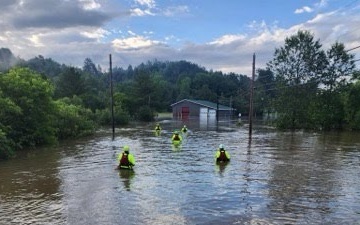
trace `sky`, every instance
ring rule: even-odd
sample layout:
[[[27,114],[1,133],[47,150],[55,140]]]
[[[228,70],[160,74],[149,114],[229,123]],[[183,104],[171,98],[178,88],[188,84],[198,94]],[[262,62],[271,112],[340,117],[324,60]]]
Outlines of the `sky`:
[[[266,68],[266,63],[273,59],[275,49],[284,46],[285,38],[294,35],[300,30],[309,30],[327,51],[334,42],[344,43],[346,49],[357,48],[348,52],[354,54],[356,59],[360,59],[360,34],[360,0],[192,0],[1,0],[0,9],[0,47],[10,49],[14,55],[27,60],[40,55],[70,66],[82,67],[85,59],[89,58],[104,71],[109,70],[109,55],[111,54],[113,67],[121,67],[125,69],[130,65],[134,66],[151,61],[174,61],[185,60],[196,64],[209,70],[241,74],[251,76],[253,55],[256,55],[256,68]],[[360,61],[356,61],[359,69]]]

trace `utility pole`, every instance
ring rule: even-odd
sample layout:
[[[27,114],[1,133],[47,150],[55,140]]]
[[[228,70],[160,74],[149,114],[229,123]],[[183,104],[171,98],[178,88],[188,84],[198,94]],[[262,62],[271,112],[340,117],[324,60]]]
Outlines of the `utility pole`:
[[[231,122],[233,114],[232,103],[232,96],[230,96],[230,105],[229,103],[230,107],[230,115],[229,118]]]
[[[109,71],[110,75],[110,86],[111,102],[111,113],[112,129],[112,140],[114,140],[115,136],[115,130],[114,113],[114,107],[113,90],[113,85],[112,68],[112,58],[110,53],[109,57],[109,61],[110,67]]]
[[[252,133],[252,128],[253,112],[253,97],[254,87],[255,71],[255,52],[253,55],[252,73],[252,78],[250,86],[250,98],[249,119],[249,134],[251,137]]]

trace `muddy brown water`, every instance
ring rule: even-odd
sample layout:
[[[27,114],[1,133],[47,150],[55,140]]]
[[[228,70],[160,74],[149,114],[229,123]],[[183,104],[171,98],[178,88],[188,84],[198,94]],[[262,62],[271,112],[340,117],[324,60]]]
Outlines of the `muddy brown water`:
[[[161,123],[164,129],[158,137],[153,131],[154,124],[138,124],[131,127],[117,128],[114,141],[110,129],[102,129],[94,136],[72,141],[61,142],[57,147],[42,148],[30,152],[20,158],[0,163],[0,224],[67,224],[71,225],[128,224],[190,224],[320,224],[358,224],[360,220],[360,134],[348,132],[317,133],[313,132],[280,132],[264,126],[254,126],[253,137],[249,138],[247,126],[238,127],[235,123],[225,122],[212,126],[186,122],[190,130],[180,146],[173,146],[169,140],[174,129],[180,129],[184,122],[168,120]],[[122,145],[129,145],[136,159],[136,164],[134,172],[114,170],[117,155]],[[221,142],[226,146],[231,155],[231,162],[224,166],[219,166],[214,163],[214,151]]]

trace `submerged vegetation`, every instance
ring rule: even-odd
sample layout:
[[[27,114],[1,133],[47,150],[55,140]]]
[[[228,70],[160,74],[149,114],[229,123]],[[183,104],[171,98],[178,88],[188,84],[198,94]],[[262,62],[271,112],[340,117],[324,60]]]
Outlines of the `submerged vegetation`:
[[[110,76],[88,58],[84,60],[83,68],[78,68],[60,64],[49,58],[38,56],[29,60],[16,59],[9,49],[1,48],[0,53],[0,115],[0,159],[13,157],[16,151],[34,146],[55,143],[59,140],[76,137],[93,133],[97,127],[111,124],[110,95]],[[355,66],[354,56],[349,53],[341,43],[335,43],[327,50],[323,50],[321,43],[306,31],[300,31],[296,34],[286,38],[284,46],[274,50],[274,57],[268,64],[267,68],[257,70],[257,76],[255,82],[254,109],[258,116],[277,115],[272,121],[279,129],[318,129],[322,130],[341,129],[360,130],[360,75]],[[112,69],[114,89],[114,117],[116,125],[126,125],[130,120],[152,121],[158,113],[171,111],[170,104],[186,98],[212,101],[235,108],[235,113],[244,115],[248,113],[251,80],[248,76],[234,73],[226,74],[208,70],[188,61],[168,62],[154,61],[140,64],[134,68],[130,65],[125,69],[117,67]]]

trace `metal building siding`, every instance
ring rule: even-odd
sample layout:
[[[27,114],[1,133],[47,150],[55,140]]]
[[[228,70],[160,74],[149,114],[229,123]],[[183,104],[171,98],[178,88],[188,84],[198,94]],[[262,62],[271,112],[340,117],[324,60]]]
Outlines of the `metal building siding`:
[[[232,111],[230,107],[219,105],[219,110],[216,110],[218,104],[207,101],[197,100],[191,100],[185,99],[171,105],[173,110],[173,117],[178,118],[183,118],[182,109],[183,107],[187,107],[189,108],[189,112],[188,116],[191,117],[200,117],[200,109],[202,108],[206,108],[209,110],[213,110],[217,111],[219,117],[231,117],[231,115]]]
[[[181,117],[182,115],[182,108],[184,107],[188,107],[189,109],[189,116],[191,117],[195,116],[199,116],[200,110],[200,106],[191,102],[187,101],[182,101],[184,102],[179,102],[179,103],[173,106],[173,115],[176,117]]]

